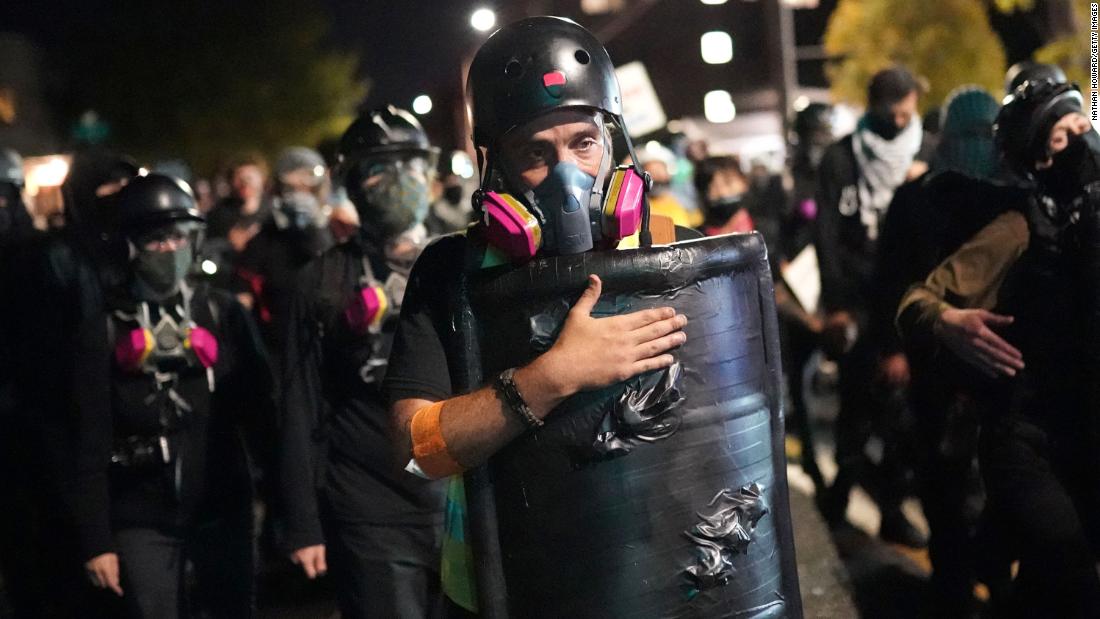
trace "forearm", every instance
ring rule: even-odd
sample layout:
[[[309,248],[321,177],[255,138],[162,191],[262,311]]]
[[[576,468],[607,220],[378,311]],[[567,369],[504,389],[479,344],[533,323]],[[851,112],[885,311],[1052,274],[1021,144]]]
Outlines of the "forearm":
[[[903,340],[913,345],[927,344],[933,341],[935,324],[944,310],[951,307],[944,299],[943,291],[930,286],[926,283],[919,283],[911,286],[902,299],[898,307],[896,317],[896,325],[898,333]]]
[[[449,453],[464,468],[475,468],[528,429],[527,424],[503,403],[492,386],[487,386],[465,395],[453,397],[443,401],[440,416],[440,431]],[[517,369],[514,378],[518,390],[537,418],[543,419],[561,402],[577,390],[553,379],[553,360],[544,355],[527,366]],[[405,462],[413,458],[411,423],[415,414],[433,403],[426,400],[405,399],[396,402],[394,413],[400,451]]]

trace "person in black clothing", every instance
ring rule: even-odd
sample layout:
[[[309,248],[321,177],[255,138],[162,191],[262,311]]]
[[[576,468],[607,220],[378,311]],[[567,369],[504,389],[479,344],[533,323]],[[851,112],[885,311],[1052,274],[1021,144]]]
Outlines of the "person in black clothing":
[[[1095,567],[1100,548],[1100,504],[1097,455],[1100,390],[1100,297],[1096,284],[1100,266],[1100,138],[1083,112],[1082,96],[1076,86],[1044,79],[1026,81],[1008,98],[998,114],[995,133],[1004,161],[1011,166],[1027,193],[1022,209],[1006,210],[955,251],[922,282],[910,288],[898,309],[898,326],[909,342],[946,358],[955,358],[973,370],[970,381],[981,409],[980,465],[988,497],[988,513],[1020,562],[1003,616],[1100,617],[1100,584]]]
[[[209,260],[216,268],[209,278],[217,287],[232,290],[234,268],[241,253],[264,225],[271,213],[271,205],[265,194],[268,178],[268,166],[265,160],[259,156],[251,155],[240,158],[229,168],[229,181],[232,188],[231,195],[217,202],[206,215],[207,222],[206,235],[201,257],[204,261]]]
[[[275,186],[271,202],[272,208],[270,216],[239,257],[234,270],[235,288],[238,295],[251,310],[273,359],[282,348],[286,320],[297,275],[301,268],[332,245],[332,237],[328,229],[326,202],[329,188],[327,170],[323,159],[319,153],[304,147],[295,147],[282,152],[275,166]]]
[[[905,347],[893,328],[896,309],[907,289],[924,278],[943,260],[1000,213],[1019,206],[1026,194],[1018,186],[994,179],[1001,176],[993,140],[993,123],[1000,105],[990,94],[973,85],[954,90],[943,106],[940,140],[930,171],[898,188],[884,222],[876,265],[871,328],[883,356],[904,353],[910,369],[909,400],[913,412],[911,428],[894,428],[901,436],[892,443],[896,449],[909,448],[917,466],[918,492],[930,529],[929,552],[932,563],[933,606],[936,617],[971,617],[978,609],[972,593],[982,554],[986,565],[995,566],[993,547],[980,553],[978,542],[984,496],[977,466],[978,412],[973,404],[970,374],[915,347]],[[982,576],[992,591],[999,589],[989,573]],[[1007,548],[1008,540],[999,540],[994,545]],[[1007,569],[1007,561],[996,567]]]
[[[834,141],[833,110],[828,104],[813,102],[797,113],[792,124],[791,140],[792,152],[788,165],[790,190],[787,196],[787,208],[779,224],[780,236],[775,244],[780,264],[795,258],[813,242],[814,224],[817,214],[816,192],[818,168],[827,148]],[[785,376],[790,402],[788,413],[792,429],[801,439],[801,465],[814,482],[816,494],[823,494],[827,487],[816,460],[816,448],[804,392],[804,372],[818,346],[822,322],[816,311],[810,312],[797,301],[792,293],[776,305],[780,312],[782,343],[784,348]],[[776,279],[780,280],[783,271],[782,265]],[[784,280],[783,285],[789,288],[789,283]]]
[[[920,88],[915,78],[903,68],[897,67],[877,73],[868,87],[868,111],[860,121],[855,132],[829,147],[823,156],[818,175],[816,234],[815,241],[821,277],[821,301],[825,314],[822,346],[827,354],[837,359],[840,367],[840,411],[835,425],[837,474],[830,489],[820,501],[826,520],[835,524],[843,521],[851,486],[861,482],[878,503],[882,515],[880,537],[914,546],[924,545],[922,537],[900,510],[908,475],[905,463],[893,457],[898,452],[887,445],[873,457],[867,455],[874,424],[899,414],[897,392],[908,371],[903,356],[877,357],[878,347],[868,329],[875,254],[881,226],[896,188],[928,168],[918,157],[924,139],[917,105]]]
[[[283,349],[283,400],[280,436],[280,489],[283,511],[282,544],[310,579],[331,570],[342,616],[351,619],[368,617],[407,618],[434,616],[439,607],[439,557],[442,517],[442,487],[400,471],[388,430],[388,416],[380,389],[408,275],[427,238],[422,222],[429,207],[429,184],[438,154],[413,115],[392,106],[364,114],[350,126],[341,140],[340,155],[348,195],[358,210],[360,234],[326,252],[303,269],[290,309]]]
[[[675,363],[670,351],[685,341],[686,318],[668,306],[604,318],[591,315],[604,285],[598,276],[590,275],[588,287],[573,306],[552,346],[529,364],[508,370],[470,393],[458,394],[450,377],[465,370],[454,355],[467,333],[458,333],[450,320],[451,291],[465,270],[546,256],[583,254],[597,247],[615,247],[616,239],[599,228],[606,182],[615,161],[608,126],[622,131],[632,152],[622,116],[621,97],[608,53],[593,35],[571,20],[542,16],[522,20],[499,29],[480,49],[472,62],[467,90],[482,177],[478,197],[484,219],[465,234],[444,236],[425,250],[411,273],[384,385],[397,438],[398,463],[417,474],[437,480],[483,464],[492,455],[538,425],[559,404],[580,391],[595,390]],[[473,560],[465,525],[465,501],[460,476],[455,476],[449,493],[443,555],[443,587],[450,616],[467,616],[476,609]],[[513,213],[525,222],[522,230],[499,223],[513,220]],[[645,177],[637,165],[620,172]],[[649,231],[640,231],[644,245]]]
[[[45,617],[92,616],[92,610],[84,607],[86,585],[78,564],[74,526],[63,507],[61,488],[65,460],[75,450],[70,429],[74,388],[66,378],[72,373],[77,326],[88,316],[101,313],[103,282],[119,281],[118,240],[113,231],[116,192],[139,171],[130,158],[98,149],[75,154],[63,189],[65,227],[44,232],[25,227],[20,235],[8,237],[0,265],[0,339],[3,343],[4,376],[10,386],[10,413],[2,436],[6,487],[11,489],[11,499],[4,512],[15,549],[3,553],[16,576],[7,580],[18,616]],[[56,596],[55,591],[72,591],[74,595]]]
[[[228,295],[186,282],[201,237],[203,220],[188,186],[174,178],[154,174],[133,179],[118,195],[118,224],[131,256],[124,285],[104,289],[103,310],[86,316],[79,328],[70,381],[75,395],[75,450],[69,455],[62,493],[74,520],[84,568],[93,584],[119,595],[127,617],[167,618],[191,615],[185,588],[185,567],[192,563],[198,582],[198,606],[215,617],[249,617],[253,610],[250,466],[242,441],[267,434],[262,428],[273,420],[269,368],[253,324],[244,309]]]

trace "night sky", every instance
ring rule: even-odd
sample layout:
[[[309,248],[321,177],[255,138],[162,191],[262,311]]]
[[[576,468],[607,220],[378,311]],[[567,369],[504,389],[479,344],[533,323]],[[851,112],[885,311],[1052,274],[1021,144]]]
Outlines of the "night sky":
[[[362,73],[370,85],[365,105],[372,108],[389,102],[408,108],[416,94],[428,93],[436,107],[424,120],[429,132],[440,142],[456,144],[459,136],[457,102],[462,95],[461,68],[487,34],[472,30],[468,17],[476,7],[487,6],[498,10],[498,25],[528,13],[553,12],[573,17],[599,34],[612,18],[584,16],[579,9],[579,0],[314,0],[314,6],[330,14],[332,45],[360,54]],[[761,1],[732,0],[722,7],[704,7],[696,0],[625,0],[629,8],[642,16],[607,45],[617,65],[641,58],[665,57],[668,62],[647,61],[654,82],[670,117],[699,113],[700,93],[711,86],[694,85],[685,78],[718,83],[736,93],[740,89],[758,88],[766,82],[766,48],[762,38]],[[73,42],[94,34],[98,26],[134,4],[115,0],[18,0],[0,3],[0,29],[28,34],[55,64],[80,51],[72,48]],[[735,61],[726,67],[702,66],[697,57],[697,30],[722,25],[734,34],[736,51]],[[1026,56],[1041,43],[1037,29],[1027,18],[998,16],[992,22],[1005,41],[1010,62]],[[798,45],[816,45],[836,0],[823,0],[818,10],[794,12]],[[803,84],[824,86],[820,63],[802,63],[799,69]],[[48,85],[51,92],[64,97],[65,85],[56,74]]]

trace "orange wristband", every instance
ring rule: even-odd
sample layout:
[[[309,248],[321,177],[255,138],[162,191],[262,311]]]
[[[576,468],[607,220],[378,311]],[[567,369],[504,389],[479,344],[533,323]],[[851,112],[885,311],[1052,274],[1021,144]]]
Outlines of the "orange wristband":
[[[416,463],[425,474],[434,479],[442,478],[463,472],[464,468],[450,453],[441,431],[440,415],[444,405],[443,401],[424,407],[415,413],[411,421],[410,431],[412,442],[412,454]]]

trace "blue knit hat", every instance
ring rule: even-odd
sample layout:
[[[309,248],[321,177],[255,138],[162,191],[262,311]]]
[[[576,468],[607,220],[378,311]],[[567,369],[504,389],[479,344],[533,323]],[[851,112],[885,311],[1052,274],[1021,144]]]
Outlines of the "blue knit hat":
[[[993,125],[999,110],[999,104],[989,93],[975,85],[966,85],[953,90],[945,101],[941,123],[940,141],[932,166],[938,170],[954,170],[978,178],[989,178],[994,175],[997,165],[997,155],[993,135]]]

